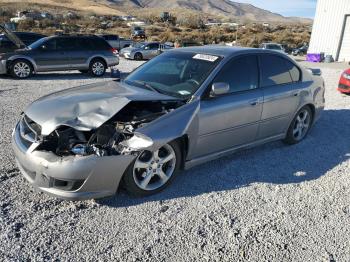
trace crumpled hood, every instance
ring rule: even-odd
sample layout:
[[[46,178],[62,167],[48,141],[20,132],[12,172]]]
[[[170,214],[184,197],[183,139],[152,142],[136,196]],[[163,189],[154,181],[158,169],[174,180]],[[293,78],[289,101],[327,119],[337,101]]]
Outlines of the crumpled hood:
[[[113,81],[109,81],[72,88],[45,96],[35,101],[25,109],[25,114],[42,127],[41,131],[42,135],[48,135],[60,126],[69,126],[82,131],[88,131],[97,128],[107,121],[124,107],[131,101],[167,100],[174,100],[176,98],[139,88],[130,86],[126,84]]]

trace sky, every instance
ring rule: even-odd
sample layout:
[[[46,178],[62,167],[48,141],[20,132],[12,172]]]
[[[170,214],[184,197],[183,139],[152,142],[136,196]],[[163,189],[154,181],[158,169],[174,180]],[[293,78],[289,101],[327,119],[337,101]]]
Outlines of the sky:
[[[293,16],[310,18],[314,18],[316,7],[317,0],[234,0],[234,2],[248,3],[272,12],[278,13],[284,16]]]

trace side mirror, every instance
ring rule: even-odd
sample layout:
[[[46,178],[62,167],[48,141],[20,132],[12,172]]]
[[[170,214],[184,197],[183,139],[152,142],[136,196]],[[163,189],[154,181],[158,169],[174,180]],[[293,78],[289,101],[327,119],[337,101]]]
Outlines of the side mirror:
[[[229,92],[230,87],[228,83],[220,82],[216,82],[218,83],[213,83],[211,89],[211,95],[213,96],[217,96],[221,95],[226,94]]]

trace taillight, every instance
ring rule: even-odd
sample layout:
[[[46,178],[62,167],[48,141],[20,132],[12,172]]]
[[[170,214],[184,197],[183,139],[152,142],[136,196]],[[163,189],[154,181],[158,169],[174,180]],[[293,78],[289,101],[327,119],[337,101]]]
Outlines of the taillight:
[[[117,49],[115,48],[111,48],[111,50],[114,55],[118,55],[119,53]]]

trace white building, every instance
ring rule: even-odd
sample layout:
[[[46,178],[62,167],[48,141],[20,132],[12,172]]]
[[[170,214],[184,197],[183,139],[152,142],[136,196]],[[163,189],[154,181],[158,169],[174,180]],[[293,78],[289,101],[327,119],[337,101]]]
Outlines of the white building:
[[[308,53],[325,53],[325,55],[332,55],[335,60],[340,61],[350,61],[350,0],[318,0],[311,38]]]

